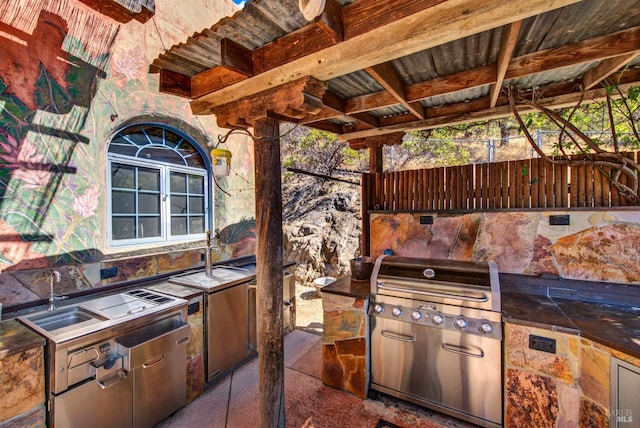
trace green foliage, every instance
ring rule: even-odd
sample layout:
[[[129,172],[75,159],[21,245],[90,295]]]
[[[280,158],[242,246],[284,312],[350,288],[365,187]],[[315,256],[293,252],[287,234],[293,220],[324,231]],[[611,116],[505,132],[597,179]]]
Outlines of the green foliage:
[[[347,142],[339,142],[334,134],[322,131],[313,129],[297,138],[290,139],[286,155],[283,160],[283,166],[288,167],[292,167],[304,169],[309,167],[313,170],[320,173],[331,175],[335,169],[341,167],[345,160],[345,155],[349,149]],[[354,155],[349,154],[352,160]]]
[[[456,143],[450,139],[435,139],[425,138],[425,132],[416,131],[411,131],[408,135],[403,145],[412,157],[423,157],[430,161],[437,166],[445,166],[462,165],[468,163],[471,155],[468,149],[461,145]]]

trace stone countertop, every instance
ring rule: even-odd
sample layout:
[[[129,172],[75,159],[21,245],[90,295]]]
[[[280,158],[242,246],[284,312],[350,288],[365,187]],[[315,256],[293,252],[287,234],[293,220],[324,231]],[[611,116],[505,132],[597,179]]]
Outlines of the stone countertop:
[[[15,320],[8,320],[0,322],[0,360],[14,354],[45,345],[45,339]]]
[[[548,296],[502,292],[502,304],[504,321],[519,324],[529,325],[578,335],[594,341],[634,357],[640,359],[640,307],[615,305],[598,302],[590,302],[549,297]]]
[[[507,287],[508,291],[501,291],[503,320],[512,323],[542,328],[581,336],[640,359],[640,306],[623,305],[619,302],[613,304],[597,301],[586,301],[556,297],[550,297],[545,294],[515,291]],[[370,294],[370,282],[353,280],[349,277],[344,277],[322,288],[322,292],[366,299]]]
[[[332,283],[321,288],[321,291],[350,297],[363,298],[367,298],[370,294],[370,281],[366,280],[362,281],[353,279],[348,276],[339,279]]]

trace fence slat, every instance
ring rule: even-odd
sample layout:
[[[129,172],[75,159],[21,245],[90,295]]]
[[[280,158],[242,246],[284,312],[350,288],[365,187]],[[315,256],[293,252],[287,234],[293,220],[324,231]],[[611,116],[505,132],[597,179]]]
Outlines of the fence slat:
[[[603,197],[601,173],[600,168],[594,166],[592,168],[593,194],[593,202],[592,206],[597,207],[603,207]]]
[[[632,204],[620,194],[610,181],[611,168],[593,166],[588,164],[571,166],[552,163],[541,157],[523,160],[414,170],[396,171],[385,173],[363,173],[362,181],[363,191],[363,206],[368,210],[376,209],[417,211],[440,210],[474,210],[507,209],[628,206]],[[640,151],[623,154],[631,160],[640,159]],[[621,184],[629,185],[630,180],[623,174],[620,179]],[[583,156],[577,155],[572,159],[580,160]]]

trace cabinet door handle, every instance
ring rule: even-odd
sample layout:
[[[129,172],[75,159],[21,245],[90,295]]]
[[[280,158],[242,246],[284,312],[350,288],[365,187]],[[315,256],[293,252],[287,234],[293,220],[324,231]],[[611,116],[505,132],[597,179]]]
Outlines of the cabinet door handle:
[[[155,360],[148,363],[143,363],[142,366],[144,369],[149,368],[155,365],[156,365],[164,360],[164,355],[162,355],[162,356]]]
[[[415,342],[416,339],[415,336],[410,336],[385,330],[381,331],[382,336],[390,339],[397,340],[409,343]]]
[[[469,352],[466,347],[462,346],[452,345],[453,344],[442,343],[442,348],[449,352],[460,354],[466,356],[477,358],[483,358],[485,354],[482,349],[478,349],[480,353]]]

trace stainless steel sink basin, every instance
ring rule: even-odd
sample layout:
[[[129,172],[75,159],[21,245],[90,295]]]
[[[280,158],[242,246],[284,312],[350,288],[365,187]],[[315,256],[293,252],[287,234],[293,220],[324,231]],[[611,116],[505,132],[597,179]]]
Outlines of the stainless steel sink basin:
[[[26,317],[25,320],[42,329],[48,332],[69,328],[67,327],[81,328],[91,324],[106,320],[107,318],[101,315],[89,311],[77,306],[58,309],[54,311],[41,313]]]

